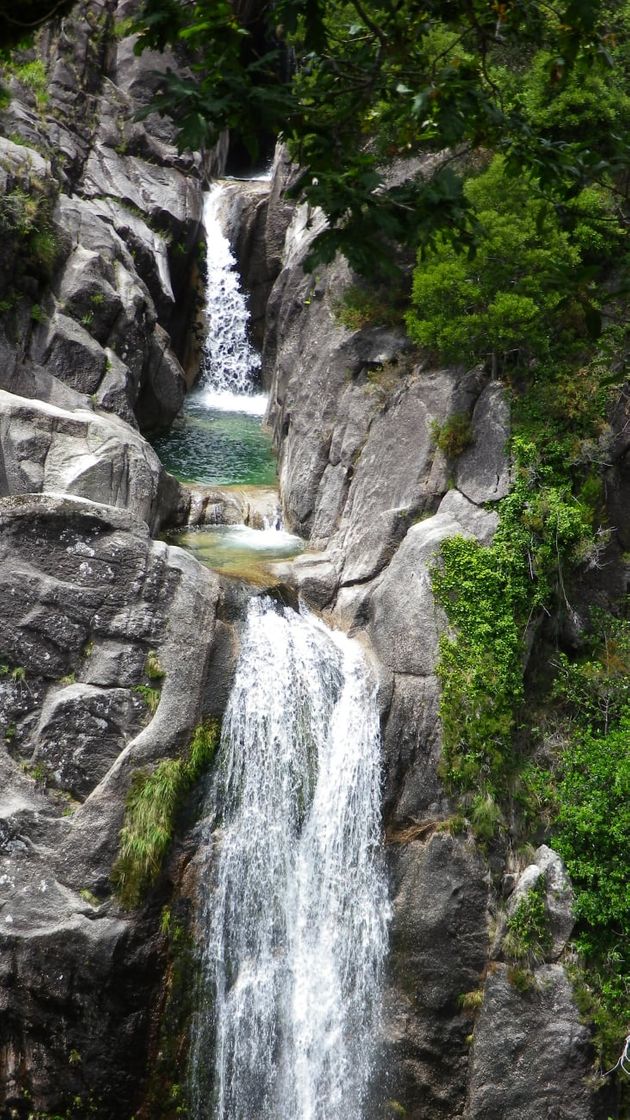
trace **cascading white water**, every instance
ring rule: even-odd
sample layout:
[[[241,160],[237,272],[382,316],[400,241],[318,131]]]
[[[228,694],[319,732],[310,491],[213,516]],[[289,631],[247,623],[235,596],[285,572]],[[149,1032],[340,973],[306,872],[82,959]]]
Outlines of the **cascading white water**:
[[[206,194],[203,219],[206,248],[206,331],[199,394],[205,406],[220,409],[265,412],[266,396],[255,392],[255,375],[262,361],[249,341],[248,334],[249,312],[230,244],[223,231],[221,220],[221,211],[226,192],[226,187],[218,183]]]
[[[211,796],[214,819],[208,838],[207,891],[200,925],[204,935],[202,1000],[195,1026],[191,1065],[191,1094],[195,1120],[361,1120],[370,1076],[379,1013],[381,972],[387,943],[388,903],[380,849],[380,741],[375,697],[359,645],[312,616],[277,607],[268,599],[252,600],[247,626],[224,724],[217,779]]]

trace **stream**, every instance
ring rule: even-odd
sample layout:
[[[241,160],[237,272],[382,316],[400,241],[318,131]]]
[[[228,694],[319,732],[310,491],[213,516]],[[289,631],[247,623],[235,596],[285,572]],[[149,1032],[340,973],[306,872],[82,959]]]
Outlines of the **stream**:
[[[190,1047],[188,1087],[194,1120],[363,1120],[376,1053],[389,911],[382,857],[380,809],[381,755],[376,689],[359,645],[305,610],[296,612],[263,595],[251,598],[235,676],[223,723],[219,755],[204,814],[197,927],[201,968]],[[255,388],[260,360],[249,341],[247,305],[221,219],[222,185],[209,192],[204,216],[208,257],[206,297],[207,334],[200,380],[173,428],[153,441],[164,465],[181,480],[198,486],[267,487],[277,484],[275,462],[263,419],[267,399]],[[204,525],[169,537],[215,571],[269,586],[269,564],[294,557],[305,544],[283,528],[279,516],[261,530],[242,525]]]
[[[187,398],[181,414],[169,430],[154,437],[153,445],[166,469],[184,483],[199,486],[220,486],[275,487],[278,478],[270,433],[263,426],[268,397],[258,389],[257,380],[261,360],[248,338],[249,311],[232,251],[221,222],[228,188],[219,182],[207,193],[203,218],[207,260],[205,294],[206,329],[199,381]],[[257,529],[241,526],[206,526],[168,535],[170,541],[191,551],[204,565],[226,574],[264,580],[270,563],[295,557],[304,547],[301,539],[284,531],[280,523]]]

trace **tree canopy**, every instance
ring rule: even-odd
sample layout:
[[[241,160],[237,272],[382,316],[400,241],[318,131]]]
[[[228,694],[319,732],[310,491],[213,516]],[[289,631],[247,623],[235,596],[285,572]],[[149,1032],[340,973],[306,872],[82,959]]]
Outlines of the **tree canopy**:
[[[313,260],[329,260],[339,248],[363,273],[385,263],[392,241],[413,248],[434,245],[438,234],[475,250],[475,216],[463,186],[462,166],[486,149],[503,155],[507,175],[534,174],[542,190],[557,203],[578,195],[589,183],[619,181],[628,169],[628,98],[624,91],[630,9],[622,0],[446,0],[279,0],[261,4],[208,0],[182,5],[176,0],[145,0],[137,24],[139,50],[186,44],[195,59],[190,79],[169,71],[153,107],[178,121],[182,146],[197,147],[214,142],[225,127],[241,137],[255,157],[260,134],[282,134],[303,171],[295,192],[325,211],[331,225],[317,240]],[[392,161],[400,161],[399,173],[391,174]]]

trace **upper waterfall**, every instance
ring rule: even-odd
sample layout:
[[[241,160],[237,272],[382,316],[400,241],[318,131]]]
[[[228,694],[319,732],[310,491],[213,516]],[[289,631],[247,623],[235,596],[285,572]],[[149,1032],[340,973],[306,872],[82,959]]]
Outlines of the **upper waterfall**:
[[[256,391],[255,377],[261,363],[261,358],[249,341],[248,332],[249,313],[246,298],[242,291],[235,258],[223,228],[221,217],[227,189],[223,184],[217,182],[205,196],[203,219],[206,249],[205,334],[200,382],[200,390],[205,406],[219,409],[264,412],[267,398]]]
[[[387,940],[388,902],[380,852],[380,743],[377,707],[359,645],[310,615],[279,608],[268,599],[254,599],[250,605],[242,649],[225,718],[208,842],[204,902],[202,915],[204,989],[193,1036],[191,1089],[196,1120],[361,1120],[371,1071],[380,1004],[380,981]]]

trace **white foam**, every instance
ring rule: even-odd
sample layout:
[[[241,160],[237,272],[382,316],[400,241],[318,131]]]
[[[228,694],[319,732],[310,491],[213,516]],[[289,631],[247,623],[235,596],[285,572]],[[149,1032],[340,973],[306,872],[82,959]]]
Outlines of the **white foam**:
[[[198,387],[194,394],[194,399],[206,408],[228,412],[239,412],[257,416],[264,416],[267,408],[268,398],[267,394],[261,393],[254,393],[248,394],[240,392],[234,392],[227,389],[216,389],[212,385],[206,384]]]

